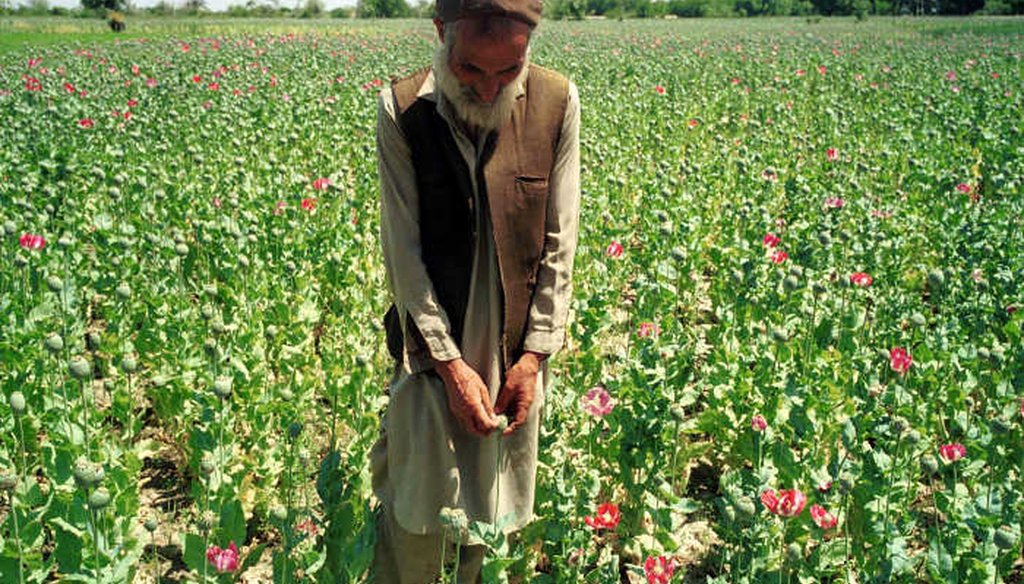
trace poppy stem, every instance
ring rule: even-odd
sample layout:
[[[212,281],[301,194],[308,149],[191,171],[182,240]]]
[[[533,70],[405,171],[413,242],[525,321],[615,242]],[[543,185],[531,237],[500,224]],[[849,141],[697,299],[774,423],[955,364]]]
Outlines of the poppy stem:
[[[18,517],[17,511],[15,507],[14,488],[8,494],[9,508],[13,523],[14,533],[14,537],[18,558],[18,568],[19,584],[24,584],[24,579],[22,557],[23,559],[22,543],[20,539],[20,535]]]

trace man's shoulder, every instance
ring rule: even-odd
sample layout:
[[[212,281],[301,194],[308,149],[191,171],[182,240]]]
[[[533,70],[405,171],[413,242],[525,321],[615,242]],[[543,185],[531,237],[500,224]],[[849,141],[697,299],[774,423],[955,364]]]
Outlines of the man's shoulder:
[[[400,112],[404,112],[416,99],[421,88],[429,75],[431,68],[428,66],[414,72],[403,77],[396,77],[392,79],[391,86],[391,90]]]
[[[571,83],[568,78],[562,74],[554,70],[532,63],[531,62],[530,67],[530,82],[539,83],[550,86],[562,93],[567,92]]]

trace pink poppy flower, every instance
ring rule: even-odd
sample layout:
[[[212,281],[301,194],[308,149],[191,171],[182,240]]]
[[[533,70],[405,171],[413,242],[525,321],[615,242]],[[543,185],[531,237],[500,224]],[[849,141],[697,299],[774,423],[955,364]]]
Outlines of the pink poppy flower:
[[[842,209],[845,205],[845,200],[839,197],[830,197],[825,200],[825,207],[833,209]]]
[[[94,123],[92,119],[88,118],[83,118],[78,121],[78,125],[83,128],[88,129],[93,127]]]
[[[869,274],[862,272],[856,272],[850,275],[850,280],[851,284],[861,287],[869,287],[873,283],[873,279]]]
[[[972,186],[966,183],[959,183],[956,187],[957,191],[963,194],[968,194],[972,192]]]
[[[913,362],[912,357],[908,351],[902,347],[895,347],[890,350],[890,365],[892,370],[902,375],[909,369]]]
[[[690,119],[688,122],[688,127],[692,129],[698,127],[699,123],[697,119]]]
[[[655,92],[660,95],[665,95],[666,91],[664,87],[660,85],[656,85],[654,88]]]
[[[307,519],[296,524],[295,529],[296,532],[303,533],[310,537],[315,537],[318,533],[318,528],[312,518],[307,518]]]
[[[616,504],[608,502],[599,505],[594,516],[584,516],[584,523],[594,529],[615,529],[621,518],[619,510]]]
[[[807,499],[805,495],[797,489],[783,490],[776,492],[770,489],[765,491],[761,495],[761,501],[771,513],[784,517],[794,517],[800,514],[806,505]]]
[[[19,245],[24,249],[31,251],[35,251],[43,249],[47,243],[43,236],[29,233],[24,233],[19,239]]]
[[[284,210],[288,205],[283,201],[278,201],[275,205],[273,212],[274,215],[279,215],[283,214]]]
[[[774,248],[781,242],[781,238],[777,235],[773,233],[769,232],[763,238],[763,246],[770,248]]]
[[[152,88],[156,87],[158,83],[156,79],[152,78],[147,78],[145,84],[146,82],[147,87]]]
[[[301,202],[301,208],[309,212],[314,211],[316,207],[317,199],[313,198],[304,198]]]
[[[645,560],[644,567],[645,574],[648,584],[667,584],[671,579],[674,572],[674,561],[664,556],[650,556]]]
[[[832,482],[827,480],[822,480],[817,486],[818,491],[824,493],[828,492],[832,487]]]
[[[660,333],[660,327],[656,323],[648,322],[641,322],[637,333],[640,338],[655,337]]]
[[[68,94],[73,94],[77,91],[75,87],[71,83],[67,82],[63,83],[63,87]]]
[[[602,417],[609,414],[613,410],[615,403],[611,396],[604,387],[599,385],[592,388],[585,394],[581,400],[581,405],[585,412],[596,417]]]
[[[237,570],[239,557],[237,548],[233,540],[226,549],[222,549],[215,545],[209,547],[206,553],[207,561],[214,567],[218,573],[223,573],[232,572]]]
[[[823,65],[819,65],[817,68],[818,73],[824,76],[827,72],[827,67]]]
[[[782,250],[776,250],[771,257],[771,261],[776,264],[781,264],[785,262],[788,258],[788,253]]]
[[[41,82],[37,79],[33,77],[26,76],[22,78],[26,81],[24,86],[26,90],[34,92],[42,90],[42,86]]]
[[[316,179],[312,183],[312,188],[315,190],[321,190],[319,191],[327,190],[330,185],[332,184],[329,178],[321,177]]]
[[[815,504],[810,507],[809,511],[813,521],[820,528],[824,530],[835,528],[838,522],[837,518],[820,505]]]
[[[605,251],[606,255],[613,258],[619,258],[624,254],[624,249],[621,243],[615,240],[612,240],[607,247]]]
[[[757,414],[752,417],[751,422],[751,427],[754,431],[759,433],[765,431],[768,426],[766,419],[760,414]]]
[[[951,443],[940,446],[939,451],[941,457],[950,463],[957,461],[966,456],[966,448],[961,443]]]
[[[838,159],[838,155],[836,149],[834,148],[828,148],[826,151],[826,156],[829,161],[834,161]]]

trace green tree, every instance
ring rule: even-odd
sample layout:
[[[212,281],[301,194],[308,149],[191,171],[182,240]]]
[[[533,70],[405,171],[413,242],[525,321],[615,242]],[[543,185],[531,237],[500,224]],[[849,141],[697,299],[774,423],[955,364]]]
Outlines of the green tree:
[[[357,7],[357,15],[361,18],[391,18],[406,17],[411,15],[411,10],[404,0],[359,0]]]
[[[82,8],[88,11],[118,11],[123,9],[125,5],[124,0],[80,0]]]

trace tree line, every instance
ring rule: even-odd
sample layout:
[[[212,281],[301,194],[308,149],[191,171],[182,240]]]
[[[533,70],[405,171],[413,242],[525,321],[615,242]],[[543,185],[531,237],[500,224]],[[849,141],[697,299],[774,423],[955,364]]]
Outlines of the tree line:
[[[1024,14],[1024,0],[547,0],[545,11],[547,17],[557,19],[581,19],[589,17],[622,18],[695,17],[806,16],[855,16],[859,18],[869,15],[955,15],[988,14],[999,15]],[[356,7],[344,7],[326,11],[322,0],[298,0],[294,5],[286,6],[279,0],[247,0],[229,6],[223,15],[242,17],[300,17],[371,18],[432,17],[434,2],[430,0],[417,0],[413,6],[404,0],[358,0]],[[81,0],[81,8],[77,10],[50,6],[47,0],[30,0],[14,8],[5,0],[0,0],[0,13],[35,15],[47,14],[88,16],[103,15],[111,11],[159,16],[186,14],[200,15],[206,12],[205,0],[160,0],[156,5],[146,8],[134,8],[129,0]]]

